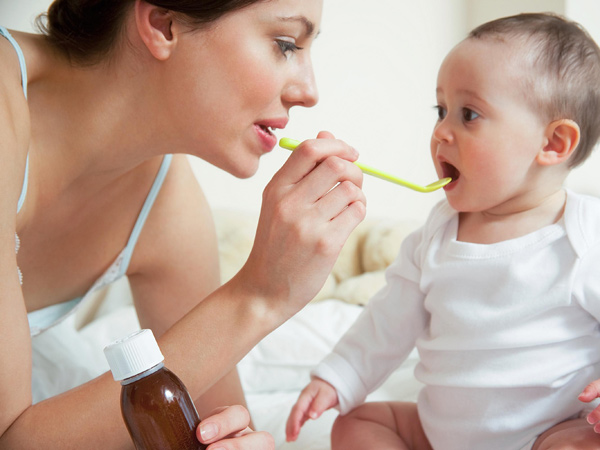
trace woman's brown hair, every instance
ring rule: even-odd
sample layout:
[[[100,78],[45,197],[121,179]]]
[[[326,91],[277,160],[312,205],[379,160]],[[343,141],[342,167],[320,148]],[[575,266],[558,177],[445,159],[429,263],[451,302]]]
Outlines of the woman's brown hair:
[[[51,44],[65,54],[75,64],[84,65],[93,65],[103,60],[113,50],[122,30],[126,14],[133,5],[135,0],[55,0],[50,6],[47,12],[39,16],[36,21],[38,29],[45,35]],[[174,12],[191,25],[200,26],[210,24],[229,12],[241,9],[262,0],[143,0],[148,3]]]

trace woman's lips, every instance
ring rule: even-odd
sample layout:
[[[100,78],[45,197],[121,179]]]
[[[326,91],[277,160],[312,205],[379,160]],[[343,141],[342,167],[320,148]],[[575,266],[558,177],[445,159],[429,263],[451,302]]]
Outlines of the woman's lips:
[[[277,143],[277,138],[272,132],[270,128],[264,125],[255,124],[255,130],[261,143],[263,148],[266,152],[270,152],[274,148]]]
[[[274,148],[277,143],[277,139],[272,130],[285,128],[289,119],[283,116],[278,118],[263,119],[254,124],[255,130],[261,143],[263,148],[266,152],[270,152]]]

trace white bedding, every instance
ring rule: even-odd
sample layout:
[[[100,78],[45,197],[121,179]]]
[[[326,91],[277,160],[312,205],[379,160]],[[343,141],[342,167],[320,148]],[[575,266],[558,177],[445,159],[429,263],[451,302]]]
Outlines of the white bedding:
[[[329,433],[338,411],[333,410],[326,412],[320,419],[306,423],[296,443],[285,443],[285,421],[302,388],[308,383],[310,370],[323,358],[360,312],[362,307],[335,300],[327,300],[311,304],[260,342],[239,364],[239,372],[256,429],[269,431],[274,437],[278,449],[326,450],[330,448]],[[47,369],[52,373],[39,387],[50,392],[67,389],[84,381],[86,376],[93,376],[109,369],[101,350],[105,345],[139,327],[132,304],[123,304],[123,290],[119,288],[121,300],[114,302],[116,292],[105,301],[92,322],[77,331],[75,318],[71,318],[49,333],[44,333],[35,340],[42,338],[37,344],[38,367],[34,370],[41,371]],[[413,354],[379,389],[369,396],[368,400],[415,400],[420,386],[412,375],[417,356]],[[82,352],[86,354],[85,364],[78,364],[83,359],[77,354]]]
[[[239,364],[239,371],[256,428],[268,431],[274,436],[277,448],[283,450],[330,450],[329,436],[332,424],[338,414],[336,410],[330,410],[317,420],[306,422],[297,441],[293,443],[285,443],[285,423],[289,412],[300,392],[309,381],[310,370],[327,354],[345,331],[353,322],[363,308],[337,300],[327,300],[309,305],[303,310],[268,336],[251,351]],[[408,360],[392,374],[384,384],[366,399],[371,401],[392,400],[415,401],[421,385],[413,376],[413,370],[418,358],[415,351]]]

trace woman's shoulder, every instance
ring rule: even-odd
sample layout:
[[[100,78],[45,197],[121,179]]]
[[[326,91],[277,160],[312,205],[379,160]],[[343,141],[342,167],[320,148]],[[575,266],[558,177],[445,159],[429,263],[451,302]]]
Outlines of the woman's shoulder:
[[[26,100],[22,85],[21,64],[20,66],[18,55],[13,45],[4,37],[0,36],[0,94],[2,97],[2,102],[0,102],[0,107],[3,112],[26,112],[24,111],[13,111],[15,108],[22,107],[26,104]],[[15,119],[14,114],[9,116],[3,115],[0,119],[4,120],[11,119]]]
[[[216,241],[216,234],[211,210],[207,200],[191,168],[186,155],[173,155],[172,161],[145,225],[132,260],[132,271],[137,271],[140,261],[144,264],[157,264],[161,265],[172,256],[179,258],[181,254],[187,253],[191,248],[202,249],[206,256],[213,252]]]
[[[17,54],[11,43],[5,37],[0,37],[0,168],[0,178],[7,181],[9,185],[4,188],[10,190],[3,192],[9,195],[8,202],[17,199],[21,189],[22,180],[25,169],[25,163],[29,145],[30,127],[29,111],[21,82],[21,70]],[[3,202],[2,207],[9,206]]]
[[[25,96],[22,84],[22,69],[19,58],[20,47],[16,48],[14,44],[4,35],[0,35],[0,66],[0,90],[4,101],[0,103],[0,107],[4,108],[12,106],[13,102],[18,101],[25,102]],[[7,104],[6,101],[13,101]]]
[[[156,200],[156,215],[158,220],[162,221],[162,227],[167,226],[171,229],[178,229],[176,233],[182,233],[193,230],[201,233],[208,224],[212,224],[212,213],[203,191],[190,165],[186,154],[174,155],[159,195]]]

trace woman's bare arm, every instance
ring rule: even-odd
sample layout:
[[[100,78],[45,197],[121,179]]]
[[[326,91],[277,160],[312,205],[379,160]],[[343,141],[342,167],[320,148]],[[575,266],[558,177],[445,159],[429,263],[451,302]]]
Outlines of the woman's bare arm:
[[[349,233],[365,216],[365,200],[361,191],[362,173],[347,160],[355,158],[354,153],[343,143],[323,139],[300,146],[266,189],[257,235],[257,242],[246,265],[232,280],[216,290],[158,339],[167,365],[184,380],[193,397],[197,397],[227,373],[258,341],[304,306],[320,289]],[[5,430],[0,439],[0,448],[103,448],[129,448],[130,442],[119,413],[118,384],[107,374],[66,393],[28,407],[29,396],[22,395],[11,406],[12,415],[3,416]],[[20,382],[30,391],[28,355],[20,358]],[[21,335],[3,334],[18,340],[22,351],[29,346],[29,338],[23,345],[24,333],[21,325]],[[25,321],[25,310],[21,307],[21,322]],[[10,355],[2,355],[1,367]],[[4,384],[4,393],[8,394],[10,384]]]
[[[141,327],[153,329],[155,335],[159,336],[207,296],[220,286],[219,263],[216,233],[210,208],[201,190],[185,155],[175,155],[166,178],[141,234],[130,266],[129,279]],[[209,414],[217,407],[224,405],[247,405],[238,374],[235,367],[200,397],[194,399],[201,418]]]

